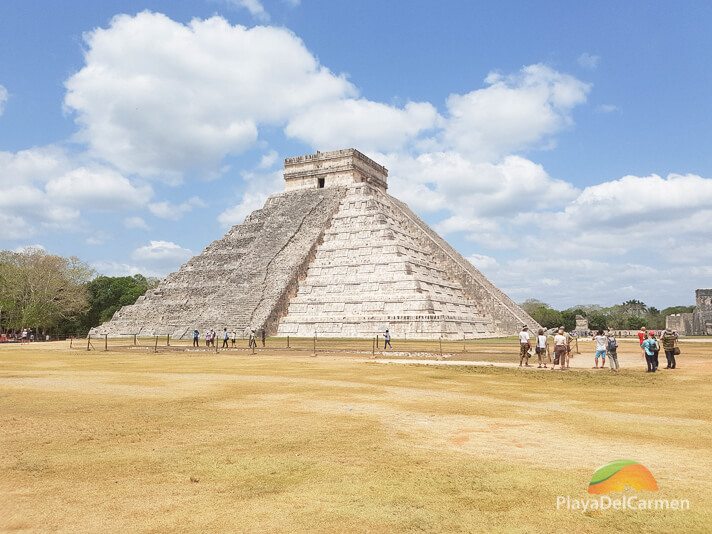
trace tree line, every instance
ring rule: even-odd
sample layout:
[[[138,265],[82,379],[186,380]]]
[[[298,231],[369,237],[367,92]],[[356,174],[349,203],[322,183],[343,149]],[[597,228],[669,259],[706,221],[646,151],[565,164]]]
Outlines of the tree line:
[[[66,258],[35,249],[28,249],[18,252],[0,251],[0,331],[5,332],[29,328],[40,334],[63,335],[85,335],[91,328],[109,320],[120,307],[136,302],[137,298],[158,284],[159,280],[138,274],[120,277],[98,276],[90,266],[75,257]],[[557,310],[539,300],[531,299],[522,303],[523,309],[543,327],[552,328],[562,325],[569,331],[574,329],[576,314],[588,318],[590,329],[637,329],[643,326],[655,329],[664,328],[666,315],[692,311],[694,306],[675,306],[660,310],[637,300],[631,300],[609,307],[590,305],[575,306],[564,310]]]
[[[654,329],[665,329],[665,319],[667,315],[694,311],[694,306],[673,306],[661,310],[637,300],[629,300],[617,305],[606,307],[594,305],[579,305],[563,310],[557,310],[542,302],[534,299],[530,299],[521,304],[522,308],[534,319],[545,328],[553,328],[563,325],[567,331],[574,330],[576,325],[576,316],[580,315],[588,319],[590,330],[594,330],[611,328],[618,330],[636,330],[643,326]]]
[[[5,332],[19,331],[26,327],[41,335],[85,335],[90,329],[109,319],[121,306],[134,303],[138,297],[158,284],[158,279],[137,275],[120,277],[98,276],[90,266],[75,257],[67,258],[49,254],[39,249],[27,249],[19,252],[0,251],[0,331]]]

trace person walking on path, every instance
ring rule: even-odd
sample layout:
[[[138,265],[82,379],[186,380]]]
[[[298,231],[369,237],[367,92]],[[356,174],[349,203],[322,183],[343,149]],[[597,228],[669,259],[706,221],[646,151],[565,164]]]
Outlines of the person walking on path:
[[[228,348],[229,334],[226,327],[224,327],[223,335],[223,339],[222,348]]]
[[[266,332],[264,328],[262,328],[261,331],[261,343],[263,348],[265,348],[266,344]]]
[[[548,346],[548,341],[543,329],[540,329],[538,332],[536,348],[536,353],[538,357],[538,368],[547,368]]]
[[[561,370],[565,369],[566,365],[566,354],[568,349],[567,338],[564,334],[564,329],[560,327],[559,329],[554,337],[554,360],[551,369],[554,370],[558,364]]]
[[[233,331],[231,334],[231,342],[232,348],[235,348],[237,335],[236,331]]]
[[[609,359],[609,366],[612,371],[619,371],[620,368],[618,360],[617,352],[618,344],[613,332],[609,330],[607,337],[607,342],[606,349]]]
[[[253,329],[254,330],[250,330],[248,347],[252,349],[257,347],[255,330]]]
[[[384,350],[388,349],[386,348],[390,348],[392,349],[391,341],[391,337],[390,333],[388,329],[386,329],[384,335]]]
[[[528,361],[530,355],[529,351],[531,347],[530,342],[531,337],[527,325],[524,325],[521,330],[519,334],[520,350],[520,362],[519,366],[521,367],[523,362],[527,367],[529,366]]]
[[[643,343],[646,341],[647,337],[646,327],[642,326],[638,332],[639,344],[641,348],[642,356],[646,358],[646,353],[644,349],[643,348]]]
[[[676,367],[675,350],[678,339],[678,334],[667,327],[661,337],[662,346],[665,352],[667,363],[666,369],[675,369]]]
[[[199,339],[200,335],[198,330],[196,329],[194,329],[192,337],[193,341],[193,347],[198,347],[199,345]]]
[[[647,372],[654,372],[657,370],[657,366],[655,362],[656,355],[659,350],[659,346],[657,341],[653,332],[650,332],[648,339],[645,340],[642,345],[643,349],[645,352],[646,356]]]
[[[607,345],[607,338],[604,334],[603,330],[598,330],[596,335],[593,339],[595,342],[595,364],[594,368],[599,369],[598,363],[600,357],[602,360],[601,369],[605,368],[606,353]]]

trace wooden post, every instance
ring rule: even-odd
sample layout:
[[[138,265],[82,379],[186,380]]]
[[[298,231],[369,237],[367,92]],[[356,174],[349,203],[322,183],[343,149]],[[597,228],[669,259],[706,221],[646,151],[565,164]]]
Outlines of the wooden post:
[[[287,347],[289,350],[290,346],[290,338],[288,334],[287,339]]]
[[[104,334],[105,340],[105,351],[108,351],[108,334]]]
[[[133,337],[133,341],[135,347],[137,344],[137,334],[134,334]]]
[[[91,337],[92,336],[88,335],[87,340],[87,351],[91,350],[90,349],[91,344],[90,341]]]
[[[157,353],[158,337],[159,336],[155,335],[155,340],[154,353]]]
[[[166,341],[167,345],[165,346],[170,346],[170,334],[167,334],[167,343]]]
[[[380,348],[379,343],[379,335],[376,335],[376,336],[375,340],[376,338],[375,344],[376,342],[376,348]]]
[[[73,340],[73,336],[70,336],[70,349],[74,347],[72,347]]]

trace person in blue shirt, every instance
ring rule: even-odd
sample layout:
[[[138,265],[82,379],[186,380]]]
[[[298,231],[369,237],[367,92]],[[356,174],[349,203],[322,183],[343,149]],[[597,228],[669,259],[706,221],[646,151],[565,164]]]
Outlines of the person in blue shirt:
[[[648,338],[643,342],[642,347],[645,353],[646,357],[647,368],[647,372],[655,372],[657,369],[657,361],[659,350],[659,345],[657,339],[655,339],[655,333],[651,331]]]

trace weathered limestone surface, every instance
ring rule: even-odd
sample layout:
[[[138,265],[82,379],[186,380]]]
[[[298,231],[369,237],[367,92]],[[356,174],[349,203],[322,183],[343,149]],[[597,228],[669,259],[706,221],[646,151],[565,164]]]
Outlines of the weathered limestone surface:
[[[696,306],[693,312],[670,315],[666,317],[666,327],[685,335],[712,335],[712,289],[696,289]]]
[[[186,337],[193,328],[243,330],[247,328],[265,328],[269,334],[332,337],[370,337],[389,327],[394,336],[413,338],[471,338],[515,334],[524,323],[536,329],[539,325],[401,202],[387,194],[387,170],[359,152],[351,149],[290,158],[285,161],[285,193],[271,197],[265,205],[208,247],[131,306],[122,307],[109,322],[94,330],[94,334],[170,334],[174,337]]]
[[[263,208],[254,212],[241,224],[234,227],[221,239],[213,242],[207,248],[161,282],[157,288],[149,291],[134,304],[120,309],[110,321],[93,330],[91,334],[137,334],[141,335],[170,334],[175,338],[186,337],[195,328],[200,329],[227,327],[242,332],[246,327],[275,329],[277,320],[286,310],[289,295],[294,293],[299,276],[304,271],[345,192],[344,188],[302,190],[270,197]]]

